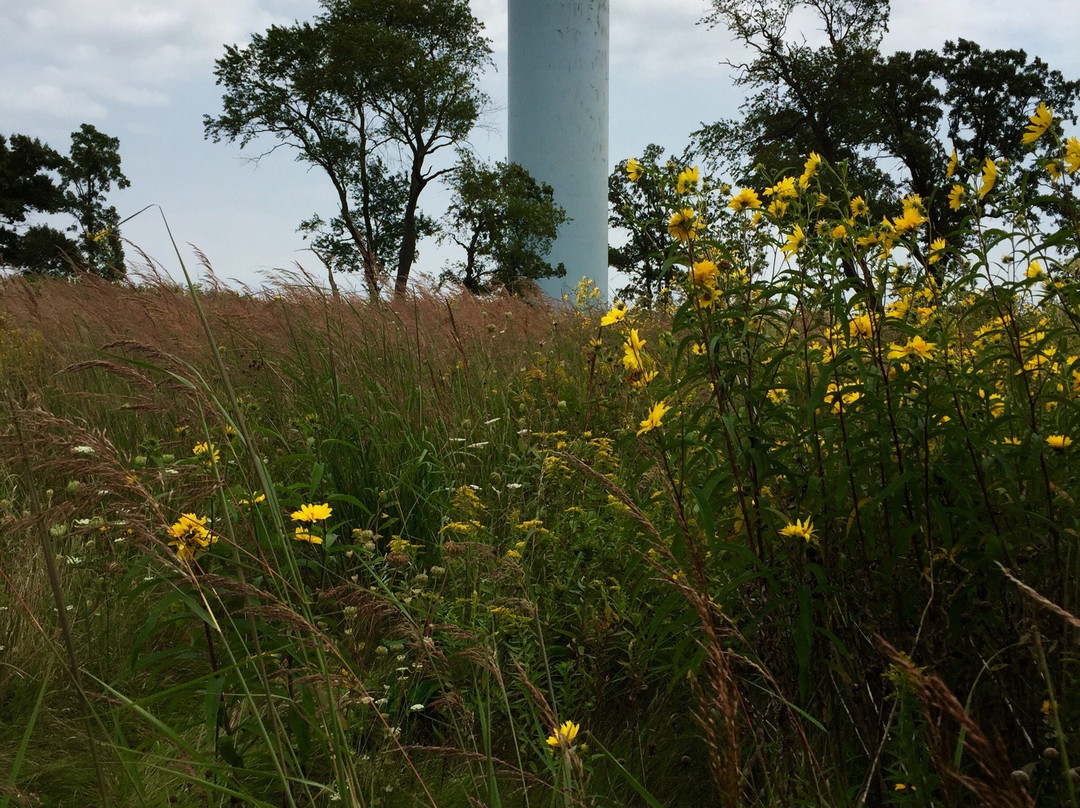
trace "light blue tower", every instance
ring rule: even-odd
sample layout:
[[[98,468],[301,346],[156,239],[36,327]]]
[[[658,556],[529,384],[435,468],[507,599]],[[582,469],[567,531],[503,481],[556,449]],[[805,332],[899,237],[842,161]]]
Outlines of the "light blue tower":
[[[560,229],[548,261],[565,264],[567,276],[540,282],[546,293],[557,297],[572,289],[583,276],[590,278],[607,299],[608,253],[608,138],[609,0],[508,0],[509,41],[508,88],[508,159],[525,167],[536,178],[553,186],[555,202],[565,208],[569,219]]]

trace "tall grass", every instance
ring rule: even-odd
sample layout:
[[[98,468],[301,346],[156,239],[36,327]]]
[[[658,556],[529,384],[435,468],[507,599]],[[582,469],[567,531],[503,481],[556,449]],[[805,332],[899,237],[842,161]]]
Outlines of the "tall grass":
[[[301,274],[259,295],[204,288],[12,279],[0,286],[0,364],[6,410],[0,464],[0,765],[3,805],[525,806],[1076,805],[1076,644],[1080,407],[1076,223],[1066,217],[1047,233],[1033,226],[1022,191],[1003,170],[991,197],[975,166],[967,174],[968,226],[957,234],[927,234],[920,199],[879,225],[861,215],[832,167],[818,162],[801,178],[763,180],[788,204],[763,214],[746,192],[719,200],[672,187],[672,234],[685,236],[668,260],[684,270],[666,311],[600,310],[586,288],[573,306],[424,296],[378,306],[320,290]],[[1070,198],[1068,170],[1048,191]]]

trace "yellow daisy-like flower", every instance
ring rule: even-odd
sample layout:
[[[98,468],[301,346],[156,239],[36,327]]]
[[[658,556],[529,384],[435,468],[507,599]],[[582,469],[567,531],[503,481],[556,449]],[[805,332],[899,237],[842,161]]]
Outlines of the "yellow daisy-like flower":
[[[955,211],[960,211],[963,205],[965,194],[965,187],[959,184],[954,184],[950,190],[948,197],[948,203],[950,208]]]
[[[783,217],[787,211],[790,203],[786,201],[778,199],[774,199],[767,208],[767,213],[768,213],[778,219]]]
[[[640,422],[640,428],[637,433],[639,436],[644,433],[650,431],[655,428],[662,426],[662,418],[671,408],[662,401],[653,405],[646,418]]]
[[[914,355],[922,359],[928,359],[932,358],[936,350],[936,343],[928,342],[918,335],[915,335],[907,344],[902,346],[897,343],[892,343],[887,355],[890,360],[895,359],[903,359]]]
[[[733,211],[738,212],[749,209],[756,209],[761,207],[761,202],[757,193],[752,189],[747,188],[740,191],[737,195],[733,196],[728,205]]]
[[[779,200],[792,199],[798,195],[795,185],[795,177],[786,177],[775,185],[768,188],[764,191],[765,196],[774,197]]]
[[[639,370],[643,368],[643,364],[641,356],[641,349],[645,346],[646,341],[640,338],[637,329],[631,329],[630,333],[624,345],[624,352],[623,363],[626,368],[630,370]]]
[[[928,260],[928,264],[933,264],[939,261],[946,246],[946,242],[944,238],[938,238],[933,241],[930,246],[930,250]]]
[[[792,233],[786,236],[786,243],[779,249],[789,258],[793,255],[798,252],[805,238],[805,235],[800,225],[795,225]]]
[[[562,724],[553,730],[553,734],[546,739],[546,743],[553,748],[558,748],[569,749],[579,733],[580,729],[580,725],[572,721],[567,721]]]
[[[1025,277],[1030,280],[1036,280],[1043,276],[1043,270],[1039,261],[1036,260],[1031,262],[1025,273]]]
[[[981,176],[981,184],[978,190],[979,199],[983,199],[995,185],[998,175],[998,169],[994,160],[988,157],[984,164]]]
[[[955,147],[951,153],[950,159],[946,171],[945,178],[948,179],[952,177],[958,165],[958,156]]]
[[[695,240],[703,226],[698,217],[696,212],[691,209],[682,209],[671,216],[668,225],[668,230],[671,236],[681,242],[687,242]]]
[[[301,527],[297,527],[292,538],[295,541],[303,542],[314,545],[321,545],[323,541],[322,537],[310,532],[307,528]]]
[[[626,307],[616,302],[615,306],[606,314],[602,318],[600,322],[600,327],[608,326],[623,321],[626,315]]]
[[[850,201],[850,208],[852,217],[864,216],[869,214],[869,208],[864,199],[860,196],[857,196]]]
[[[1036,111],[1029,119],[1031,123],[1027,127],[1022,139],[1022,143],[1029,144],[1033,143],[1037,140],[1049,129],[1053,122],[1053,111],[1041,101]]]
[[[1066,141],[1065,158],[1066,168],[1070,174],[1075,173],[1080,167],[1080,141],[1077,137],[1073,136]]]
[[[703,260],[694,262],[691,272],[691,279],[694,284],[713,286],[718,276],[719,271],[715,262],[711,260]]]
[[[780,530],[781,535],[787,537],[801,538],[807,543],[811,541],[813,537],[813,526],[811,521],[808,517],[805,522],[798,520],[789,524]]]
[[[299,510],[292,513],[291,516],[292,520],[312,523],[318,521],[322,521],[329,518],[332,512],[332,508],[326,503],[320,504],[305,504],[301,506]]]
[[[804,170],[799,179],[799,184],[800,188],[805,189],[808,187],[809,181],[813,176],[817,174],[822,158],[815,152],[811,152],[804,165]]]
[[[680,195],[688,193],[696,189],[699,179],[698,166],[685,169],[677,176],[676,191]]]
[[[1073,442],[1071,438],[1065,435],[1051,435],[1046,437],[1046,444],[1053,449],[1062,450],[1069,447]]]
[[[872,339],[874,332],[873,320],[869,313],[864,313],[852,317],[849,323],[849,331],[851,338],[868,339]]]
[[[193,513],[184,513],[167,531],[172,538],[167,544],[176,548],[177,556],[179,560],[186,562],[193,562],[198,554],[217,541],[217,537],[206,528],[207,517],[200,517]]]
[[[194,445],[192,452],[194,456],[199,459],[208,464],[215,464],[220,462],[220,452],[213,443],[207,442],[199,442]]]
[[[639,161],[635,158],[629,158],[626,162],[625,170],[631,182],[637,182],[643,174],[643,169]]]
[[[831,235],[834,239],[842,241],[847,239],[848,233],[847,227],[845,223],[839,223],[831,231]]]

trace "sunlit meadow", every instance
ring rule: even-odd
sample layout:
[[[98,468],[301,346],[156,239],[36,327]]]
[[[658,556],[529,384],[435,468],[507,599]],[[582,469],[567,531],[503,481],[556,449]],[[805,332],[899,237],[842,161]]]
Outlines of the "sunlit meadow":
[[[372,304],[322,291],[302,274],[256,296],[222,289],[13,279],[0,286],[0,376],[4,388],[0,499],[0,805],[355,806],[1077,806],[1077,630],[1080,625],[1080,277],[1079,146],[1042,106],[1016,132],[1040,157],[1036,175],[999,162],[951,166],[941,199],[968,217],[961,232],[930,233],[925,200],[912,196],[881,222],[846,188],[843,171],[813,155],[787,175],[732,189],[689,167],[624,163],[629,179],[667,184],[674,281],[652,311],[604,304],[586,283],[563,305],[454,295]]]

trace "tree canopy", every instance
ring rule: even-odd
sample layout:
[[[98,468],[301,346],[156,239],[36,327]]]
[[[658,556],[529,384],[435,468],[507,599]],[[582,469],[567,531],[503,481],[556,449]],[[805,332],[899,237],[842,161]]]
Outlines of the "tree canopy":
[[[453,197],[444,220],[446,227],[442,238],[453,242],[465,250],[465,258],[447,268],[441,279],[459,282],[471,292],[478,294],[500,289],[518,292],[530,281],[542,278],[565,276],[563,264],[553,266],[545,260],[557,235],[558,227],[566,221],[566,211],[555,203],[553,188],[534,179],[524,167],[514,163],[499,162],[493,166],[479,162],[469,155],[462,155],[449,183]]]
[[[126,272],[116,207],[106,204],[106,196],[113,188],[126,189],[130,184],[121,169],[118,139],[104,134],[88,123],[71,135],[71,149],[66,157],[35,138],[14,133],[8,140],[0,135],[0,262],[31,272],[66,274],[74,267],[83,268],[110,279],[122,277]],[[49,224],[32,221],[36,218],[67,213],[77,220],[65,231],[79,234],[74,239]]]
[[[323,12],[312,22],[272,27],[245,46],[231,45],[216,63],[217,83],[224,88],[222,115],[203,118],[207,138],[240,142],[241,148],[265,135],[296,151],[296,159],[321,168],[335,189],[336,214],[325,229],[310,219],[308,225],[335,245],[340,267],[360,266],[370,295],[377,296],[387,259],[393,257],[396,294],[405,291],[425,222],[418,205],[420,194],[432,181],[452,168],[431,166],[433,154],[465,141],[487,100],[477,87],[479,72],[490,60],[490,45],[466,0],[322,0]],[[391,189],[387,182],[404,189],[404,194]],[[349,244],[334,234],[348,235]]]
[[[1039,58],[1030,59],[1023,50],[986,50],[967,40],[946,43],[940,51],[926,49],[883,55],[879,48],[888,23],[889,0],[713,0],[713,8],[704,22],[725,28],[751,52],[750,61],[736,65],[736,82],[750,90],[739,119],[709,124],[694,134],[695,144],[738,182],[747,182],[758,172],[773,180],[815,152],[834,165],[846,164],[848,184],[862,194],[877,215],[905,194],[918,194],[926,205],[932,233],[953,231],[960,220],[944,198],[932,198],[950,171],[972,171],[989,157],[1021,163],[1031,150],[1015,136],[1015,128],[1042,101],[1060,116],[1076,122],[1074,108],[1080,93],[1080,82],[1067,80]],[[820,44],[812,45],[789,31],[809,12],[820,30]]]

